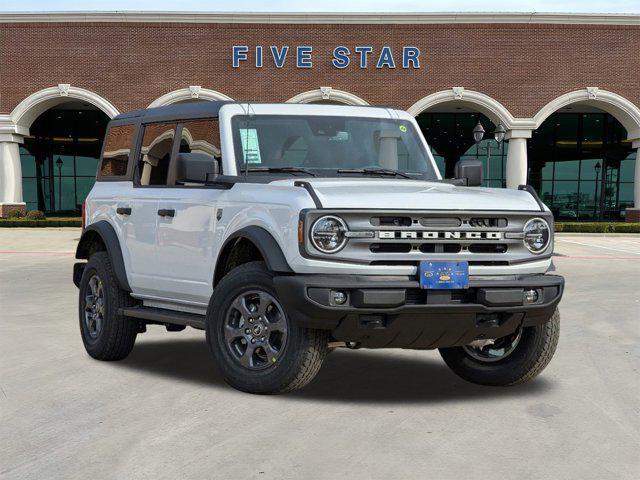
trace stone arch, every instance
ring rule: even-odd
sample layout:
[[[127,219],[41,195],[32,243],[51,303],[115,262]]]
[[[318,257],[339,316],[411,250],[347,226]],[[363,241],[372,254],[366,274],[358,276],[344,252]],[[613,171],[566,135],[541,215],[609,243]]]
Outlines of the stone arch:
[[[634,140],[640,138],[640,109],[630,101],[619,95],[609,91],[600,89],[597,87],[587,87],[587,88],[570,92],[557,97],[549,102],[538,111],[533,118],[535,122],[535,128],[539,128],[546,119],[553,113],[562,108],[575,103],[579,103],[598,108],[614,116],[627,130],[628,138]]]
[[[58,86],[46,88],[32,94],[26,98],[16,106],[10,115],[11,120],[18,128],[22,127],[28,129],[31,125],[42,113],[51,108],[74,99],[83,101],[89,103],[105,113],[110,119],[119,114],[118,109],[110,102],[101,96],[91,91],[79,87],[75,87],[68,84],[59,84]]]
[[[203,88],[199,86],[188,86],[190,87],[174,90],[154,100],[148,107],[149,108],[164,106],[191,100],[221,101],[232,101],[232,98],[220,92],[214,90]]]
[[[454,87],[450,89],[437,92],[424,97],[411,106],[407,111],[414,117],[424,112],[437,105],[449,103],[456,106],[465,106],[486,115],[494,124],[502,123],[506,129],[510,129],[514,127],[514,118],[508,110],[500,102],[485,94],[471,90],[467,90],[463,87]]]
[[[319,88],[301,93],[287,100],[287,103],[306,103],[334,101],[348,105],[370,105],[365,100],[351,93],[345,91],[334,89],[331,87],[321,87]]]

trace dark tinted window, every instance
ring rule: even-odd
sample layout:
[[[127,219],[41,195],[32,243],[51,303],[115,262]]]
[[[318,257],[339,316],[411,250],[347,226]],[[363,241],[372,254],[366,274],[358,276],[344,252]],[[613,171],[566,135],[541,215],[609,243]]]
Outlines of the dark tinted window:
[[[114,126],[109,129],[106,135],[102,161],[100,169],[100,177],[117,177],[126,175],[130,153],[133,141],[133,137],[135,129],[134,125],[122,125],[120,126]]]
[[[138,181],[141,186],[153,185],[166,185],[176,125],[175,123],[159,123],[145,125],[143,137],[138,164]]]
[[[219,124],[218,120],[208,119],[203,120],[196,120],[184,122],[181,136],[180,153],[200,153],[205,154],[211,157],[212,161],[216,158],[220,158],[219,129]]]

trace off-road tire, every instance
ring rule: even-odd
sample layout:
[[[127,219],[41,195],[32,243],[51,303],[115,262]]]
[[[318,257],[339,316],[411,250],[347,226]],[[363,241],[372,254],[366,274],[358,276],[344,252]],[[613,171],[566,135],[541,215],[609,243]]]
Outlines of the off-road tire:
[[[106,252],[97,252],[91,256],[83,272],[79,288],[79,318],[81,334],[85,349],[90,356],[96,359],[106,361],[114,361],[123,359],[128,356],[134,345],[138,331],[138,325],[136,321],[118,313],[120,308],[135,305],[135,301],[128,292],[120,288],[112,267],[111,260]],[[89,281],[96,273],[103,283],[104,293],[104,317],[101,330],[95,339],[90,335],[84,318],[85,300]]]
[[[251,370],[241,365],[232,356],[223,334],[223,330],[229,309],[234,299],[244,292],[255,291],[264,291],[279,301],[273,282],[273,273],[268,270],[263,262],[250,262],[237,267],[228,273],[216,287],[208,308],[206,322],[206,336],[209,347],[226,382],[233,387],[244,392],[260,394],[275,394],[289,392],[302,388],[311,382],[317,374],[328,351],[329,335],[327,331],[303,328],[295,322],[283,311],[287,324],[287,340],[278,361],[259,371]]]
[[[440,354],[448,366],[460,377],[470,382],[483,385],[496,386],[508,386],[526,383],[538,375],[549,364],[558,344],[560,323],[560,316],[557,308],[548,322],[541,325],[523,328],[522,336],[514,351],[504,359],[488,363],[477,360],[468,355],[462,347],[442,348]]]

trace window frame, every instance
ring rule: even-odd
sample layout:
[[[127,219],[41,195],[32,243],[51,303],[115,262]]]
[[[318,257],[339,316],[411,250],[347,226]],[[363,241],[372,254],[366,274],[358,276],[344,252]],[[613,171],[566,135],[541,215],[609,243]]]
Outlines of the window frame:
[[[181,132],[181,127],[180,120],[169,120],[144,122],[140,121],[138,125],[138,137],[135,150],[135,160],[133,163],[131,180],[135,188],[167,188],[175,186],[169,183],[172,176],[172,169],[175,162],[176,146],[176,139]],[[159,185],[144,185],[140,184],[140,172],[138,166],[140,160],[139,159],[144,138],[144,131],[146,126],[156,124],[175,124],[174,135],[170,151],[170,157],[168,166],[166,183]],[[175,180],[175,175],[173,175],[173,180]]]
[[[135,162],[129,162],[133,164],[131,175],[131,180],[134,188],[170,188],[193,189],[229,189],[234,185],[227,182],[222,182],[205,185],[180,185],[176,184],[177,167],[177,156],[179,152],[182,136],[183,124],[193,121],[206,121],[208,120],[220,122],[219,116],[205,116],[207,117],[185,118],[170,118],[154,121],[144,122],[144,120],[139,121],[135,150]],[[138,162],[143,140],[145,126],[159,123],[163,123],[167,124],[174,123],[176,126],[171,151],[167,175],[167,180],[165,185],[141,185],[139,181],[139,175]],[[219,160],[220,171],[220,175],[223,175],[223,161]],[[221,142],[221,138],[217,139]]]
[[[138,148],[140,139],[140,122],[133,122],[128,119],[123,119],[109,122],[100,152],[100,159],[96,174],[96,181],[103,182],[117,182],[128,181],[132,179],[133,172],[136,162],[132,162],[132,156],[137,157]],[[104,157],[104,151],[106,144],[107,135],[112,128],[121,126],[133,126],[133,131],[131,139],[131,147],[129,151],[129,156],[125,175],[119,176],[106,176],[101,174]]]

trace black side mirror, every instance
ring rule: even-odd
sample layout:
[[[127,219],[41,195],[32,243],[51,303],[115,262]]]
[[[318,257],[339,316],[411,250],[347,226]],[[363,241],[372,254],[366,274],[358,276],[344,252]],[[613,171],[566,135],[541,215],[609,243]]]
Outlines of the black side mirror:
[[[483,166],[482,161],[475,159],[464,159],[458,161],[455,166],[455,179],[462,179],[466,180],[466,186],[481,186],[483,179]]]
[[[209,181],[214,181],[220,173],[220,165],[218,160],[208,154],[200,153],[179,153],[177,157],[177,163],[176,180],[180,183],[205,183]]]

